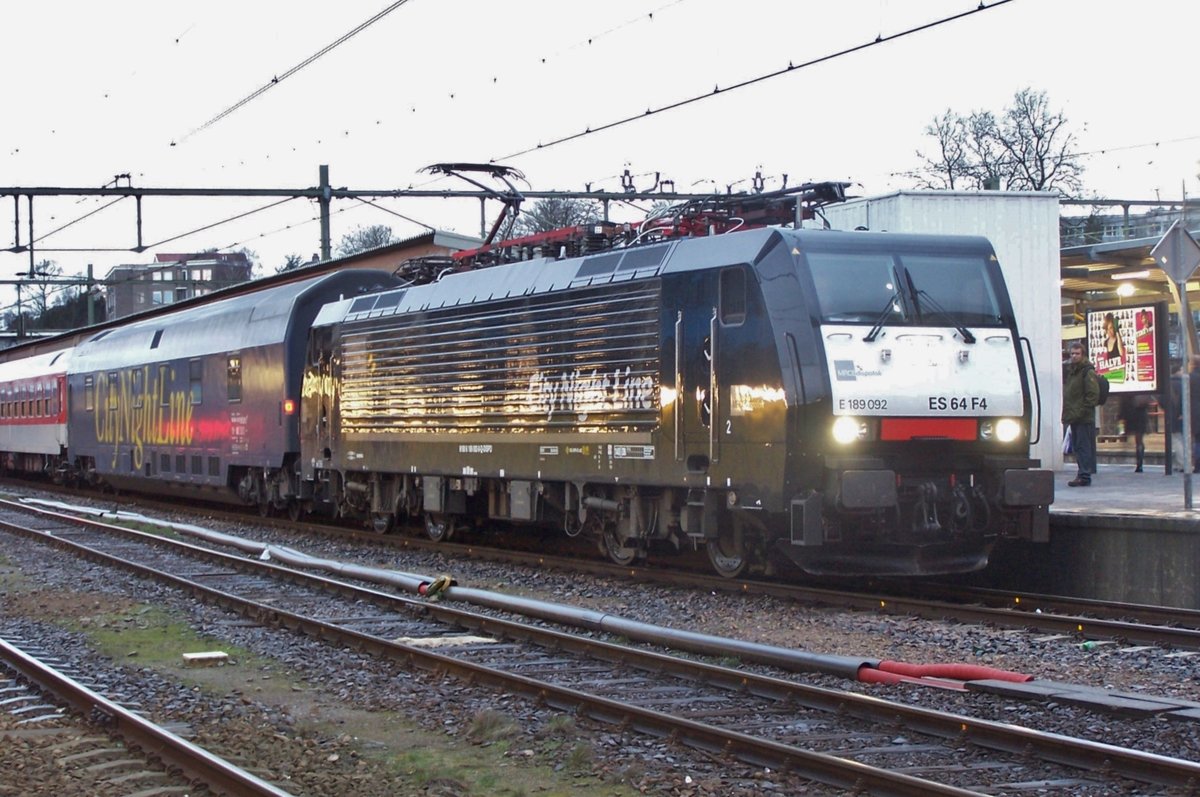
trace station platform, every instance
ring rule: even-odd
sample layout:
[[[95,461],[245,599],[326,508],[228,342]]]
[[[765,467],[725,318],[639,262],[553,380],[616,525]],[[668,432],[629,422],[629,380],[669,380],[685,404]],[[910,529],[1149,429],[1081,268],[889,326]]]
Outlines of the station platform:
[[[987,568],[977,575],[978,583],[1001,589],[1194,609],[1200,609],[1200,474],[1191,474],[1192,510],[1186,508],[1184,474],[1178,470],[1166,475],[1161,435],[1147,437],[1147,455],[1143,473],[1136,473],[1131,440],[1126,447],[1119,441],[1102,442],[1098,447],[1098,471],[1089,487],[1068,487],[1077,472],[1073,458],[1055,472],[1055,500],[1050,509],[1050,543],[1020,543],[997,546]]]
[[[1093,516],[1106,518],[1125,517],[1134,525],[1144,522],[1159,526],[1166,524],[1177,525],[1180,530],[1190,530],[1200,534],[1200,473],[1191,474],[1194,510],[1186,511],[1184,475],[1179,469],[1167,476],[1160,455],[1156,463],[1146,462],[1142,473],[1134,473],[1134,459],[1100,462],[1090,487],[1069,487],[1067,483],[1075,477],[1077,470],[1072,460],[1055,473],[1055,500],[1051,508],[1052,518],[1083,517]]]

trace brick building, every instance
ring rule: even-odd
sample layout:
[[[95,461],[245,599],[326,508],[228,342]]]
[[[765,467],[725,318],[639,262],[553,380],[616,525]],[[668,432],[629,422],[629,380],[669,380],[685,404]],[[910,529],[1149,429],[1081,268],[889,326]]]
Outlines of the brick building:
[[[104,281],[106,300],[107,318],[111,320],[206,294],[224,288],[250,281],[252,265],[243,253],[210,253],[157,254],[152,263],[119,265],[110,270]]]

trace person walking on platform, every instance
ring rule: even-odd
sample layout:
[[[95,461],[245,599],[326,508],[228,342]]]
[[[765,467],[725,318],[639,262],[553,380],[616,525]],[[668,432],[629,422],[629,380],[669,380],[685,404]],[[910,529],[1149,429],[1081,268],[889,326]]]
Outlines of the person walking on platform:
[[[1172,458],[1174,467],[1182,472],[1185,468],[1185,443],[1183,437],[1182,386],[1183,370],[1176,370],[1171,375],[1172,404],[1170,408],[1170,430],[1172,434]],[[1200,470],[1200,354],[1192,359],[1192,369],[1186,372],[1189,383],[1189,392],[1190,416],[1193,439],[1191,443],[1193,447],[1193,472]]]
[[[1082,344],[1078,342],[1072,342],[1069,347],[1069,360],[1064,381],[1063,396],[1062,422],[1069,428],[1078,471],[1076,478],[1068,482],[1068,486],[1075,487],[1090,486],[1092,475],[1096,473],[1096,436],[1095,411],[1099,398],[1099,379],[1091,362],[1085,357]]]
[[[1136,457],[1136,465],[1134,472],[1139,473],[1143,472],[1145,449],[1145,435],[1148,430],[1150,396],[1143,394],[1122,394],[1118,410],[1118,419],[1122,421],[1124,434],[1134,437]]]

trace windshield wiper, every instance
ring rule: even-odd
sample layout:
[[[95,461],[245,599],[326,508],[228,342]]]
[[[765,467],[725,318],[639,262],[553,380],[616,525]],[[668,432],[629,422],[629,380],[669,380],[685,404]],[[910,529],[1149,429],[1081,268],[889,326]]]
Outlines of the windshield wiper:
[[[873,342],[877,337],[884,327],[884,323],[889,315],[895,311],[894,305],[899,298],[899,292],[895,292],[888,298],[887,302],[868,333],[862,340],[865,342]]]
[[[952,315],[925,290],[921,289],[913,292],[915,297],[917,297],[917,304],[918,316],[920,316],[920,301],[922,297],[934,310],[938,314],[945,317],[955,328],[961,335],[965,343],[972,344],[976,342],[976,338],[966,327],[956,324]],[[909,283],[911,289],[912,285],[910,278]]]

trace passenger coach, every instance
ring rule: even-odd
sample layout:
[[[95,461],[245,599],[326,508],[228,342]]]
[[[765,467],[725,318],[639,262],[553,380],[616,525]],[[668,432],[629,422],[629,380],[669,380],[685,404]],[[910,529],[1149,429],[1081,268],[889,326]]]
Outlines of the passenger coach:
[[[64,476],[68,451],[68,435],[66,390],[68,365],[71,361],[71,349],[64,349],[17,360],[0,362],[0,455],[5,469],[27,473],[43,473],[60,481]]]
[[[79,343],[69,370],[71,451],[77,470],[88,480],[131,490],[200,494],[213,499],[259,505],[263,512],[295,504],[295,470],[300,451],[297,412],[309,325],[323,304],[395,283],[391,277],[377,271],[358,270],[341,272],[243,293],[104,329]]]

